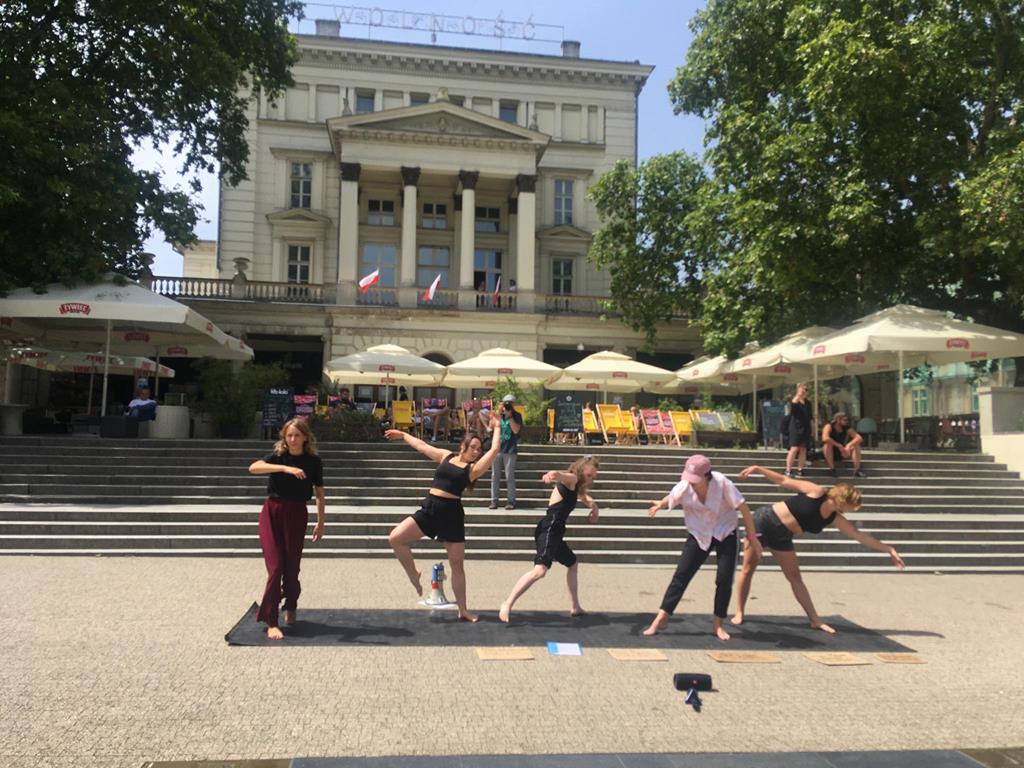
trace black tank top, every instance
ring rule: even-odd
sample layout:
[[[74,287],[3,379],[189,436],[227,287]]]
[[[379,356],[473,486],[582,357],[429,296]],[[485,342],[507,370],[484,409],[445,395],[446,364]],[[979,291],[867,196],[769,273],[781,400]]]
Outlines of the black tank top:
[[[459,467],[451,463],[454,453],[450,453],[441,462],[435,472],[431,488],[438,490],[460,497],[470,482],[472,462],[465,467]]]
[[[840,444],[845,446],[849,439],[849,425],[841,430],[836,423],[832,423],[832,428],[830,434],[830,438]]]
[[[827,499],[826,495],[814,499],[802,493],[788,499],[784,502],[804,532],[815,534],[821,533],[826,526],[832,523],[836,516],[836,510],[827,518],[823,518],[820,513],[821,507]]]
[[[576,489],[571,489],[559,481],[556,486],[561,496],[561,500],[548,507],[547,513],[554,523],[565,524],[569,516],[574,509],[577,503],[578,494]]]

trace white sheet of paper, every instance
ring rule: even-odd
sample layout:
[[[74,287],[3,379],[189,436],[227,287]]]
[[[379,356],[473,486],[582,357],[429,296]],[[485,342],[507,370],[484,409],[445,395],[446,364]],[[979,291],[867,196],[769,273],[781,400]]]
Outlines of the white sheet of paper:
[[[565,643],[549,642],[548,647],[549,653],[553,655],[582,656],[582,647],[577,643]]]

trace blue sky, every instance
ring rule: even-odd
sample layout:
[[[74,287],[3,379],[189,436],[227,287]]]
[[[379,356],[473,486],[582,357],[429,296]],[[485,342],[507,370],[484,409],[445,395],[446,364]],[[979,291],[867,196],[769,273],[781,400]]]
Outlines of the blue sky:
[[[581,56],[626,61],[636,61],[656,67],[639,100],[639,158],[680,149],[699,154],[702,147],[703,123],[695,117],[673,115],[665,87],[684,58],[692,37],[689,27],[690,18],[705,4],[696,0],[612,2],[588,0],[563,0],[558,3],[522,0],[512,3],[483,0],[471,4],[441,0],[389,0],[380,8],[486,19],[502,18],[508,22],[526,22],[563,27],[563,31],[543,30],[582,43]],[[559,44],[500,41],[496,38],[441,35],[438,44],[560,54]],[[204,178],[200,199],[205,209],[197,233],[201,239],[216,238],[217,181],[212,175]],[[160,275],[181,275],[182,259],[159,235],[147,242],[146,249],[157,255],[153,273]],[[137,153],[138,165],[160,169],[167,180],[177,178],[175,157],[148,150]],[[374,39],[403,40],[430,43],[427,34],[376,28],[371,32]],[[367,38],[367,27],[343,26],[342,35]],[[308,4],[307,17],[324,17],[329,12],[327,6]]]

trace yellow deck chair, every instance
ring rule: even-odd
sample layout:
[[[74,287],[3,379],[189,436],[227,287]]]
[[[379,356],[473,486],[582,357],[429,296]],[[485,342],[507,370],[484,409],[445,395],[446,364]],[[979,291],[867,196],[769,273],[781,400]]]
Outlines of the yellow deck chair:
[[[676,432],[677,437],[680,442],[684,440],[693,445],[695,434],[693,426],[693,420],[690,414],[684,411],[670,411],[671,420]]]
[[[583,417],[584,441],[585,443],[587,437],[593,434],[599,435],[603,434],[602,430],[598,423],[596,415],[594,411],[585,409],[582,413]]]
[[[546,421],[549,432],[549,443],[555,443],[554,433],[555,423],[555,412],[553,408],[548,408],[546,412]]]
[[[393,427],[396,429],[412,430],[415,426],[413,403],[410,401],[395,401],[392,403]]]
[[[609,435],[614,435],[617,442],[621,442],[623,437],[628,436],[631,432],[635,434],[635,429],[632,424],[632,420],[628,413],[624,415],[618,404],[611,404],[603,403],[596,406],[605,442],[610,442]]]

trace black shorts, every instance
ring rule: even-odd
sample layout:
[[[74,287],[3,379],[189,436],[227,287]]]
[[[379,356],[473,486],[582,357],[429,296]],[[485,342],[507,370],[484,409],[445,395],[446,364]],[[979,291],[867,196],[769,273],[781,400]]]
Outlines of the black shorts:
[[[550,568],[555,560],[568,568],[576,564],[577,558],[574,552],[564,541],[564,537],[566,530],[565,524],[554,521],[550,518],[546,517],[538,523],[535,529],[535,539],[537,552],[533,563]]]
[[[411,516],[424,534],[430,538],[451,543],[465,543],[465,514],[461,499],[451,499],[428,494],[421,504],[421,508]]]
[[[753,518],[757,534],[763,547],[781,551],[794,551],[793,534],[780,520],[771,505],[766,505],[754,510]]]

